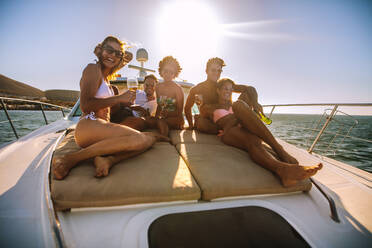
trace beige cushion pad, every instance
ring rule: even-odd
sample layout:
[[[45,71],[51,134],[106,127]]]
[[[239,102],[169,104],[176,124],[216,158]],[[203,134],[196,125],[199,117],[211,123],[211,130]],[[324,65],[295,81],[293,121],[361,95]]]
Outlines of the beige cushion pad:
[[[52,198],[57,209],[75,208],[84,207],[98,207],[120,205],[146,203],[200,199],[200,190],[183,160],[174,147],[168,143],[159,142],[147,151],[140,155],[123,161],[113,166],[108,177],[102,178],[94,178],[95,170],[92,161],[87,161],[80,163],[77,167],[73,168],[68,176],[63,180],[59,180],[51,179],[51,186]],[[73,132],[66,136],[65,140],[61,143],[55,153],[59,155],[81,149],[74,143]]]
[[[202,191],[202,200],[209,200],[224,197],[248,195],[283,193],[301,191],[307,191],[311,189],[311,182],[308,180],[304,180],[294,187],[286,188],[282,186],[279,179],[272,173],[266,169],[254,163],[249,157],[248,153],[239,149],[225,145],[198,144],[192,143],[182,143],[175,146],[185,160]]]
[[[194,131],[184,130],[172,130],[169,132],[169,136],[173,144],[176,145],[182,143],[191,143],[219,145],[226,145],[215,135],[206,134],[193,130]]]

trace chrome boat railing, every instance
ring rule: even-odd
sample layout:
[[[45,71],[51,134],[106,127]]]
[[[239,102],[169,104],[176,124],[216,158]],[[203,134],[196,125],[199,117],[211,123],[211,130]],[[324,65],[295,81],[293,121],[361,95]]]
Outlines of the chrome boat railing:
[[[345,138],[349,138],[370,143],[372,143],[372,140],[364,139],[356,137],[350,135],[351,130],[358,124],[358,120],[353,120],[353,122],[347,130],[346,134],[339,134],[340,128],[336,133],[334,132],[326,131],[331,121],[341,122],[335,119],[335,116],[340,113],[353,119],[353,117],[344,112],[338,110],[338,107],[342,106],[353,107],[368,107],[372,106],[372,103],[318,103],[316,104],[283,104],[267,105],[263,105],[263,107],[272,107],[268,118],[271,118],[273,112],[276,107],[303,107],[310,106],[308,107],[321,106],[333,106],[333,109],[325,109],[323,114],[320,118],[315,128],[301,128],[309,131],[318,132],[310,147],[306,150],[310,153],[312,153],[316,144],[318,143],[322,134],[330,134],[335,135],[329,143],[326,150],[328,150],[331,145],[335,140],[337,136],[343,136],[341,143],[342,144]],[[326,193],[318,183],[314,179],[310,178],[311,181],[325,198],[329,204],[330,212],[330,216],[334,222],[340,222],[335,202],[330,195]],[[321,127],[321,122],[325,117],[325,122],[319,130],[320,125]],[[327,111],[331,111],[328,115]],[[345,122],[341,124],[344,126]]]
[[[72,109],[65,107],[47,103],[39,101],[23,99],[16,98],[0,97],[1,104],[2,108],[4,111],[10,125],[16,138],[17,138],[18,140],[19,136],[14,125],[12,120],[8,112],[7,105],[4,101],[14,101],[18,102],[29,103],[35,105],[39,105],[40,107],[40,111],[42,112],[44,120],[46,125],[49,123],[45,114],[44,107],[42,106],[50,107],[55,109],[59,109],[62,113],[63,117],[65,117],[65,115],[64,110],[69,111]]]
[[[336,136],[343,136],[342,144],[343,140],[346,138],[356,139],[365,142],[372,143],[372,140],[364,139],[356,137],[349,135],[354,126],[358,124],[358,120],[355,120],[354,125],[348,130],[346,134],[335,133],[333,132],[325,131],[331,121],[335,120],[334,117],[339,113],[352,117],[344,112],[338,110],[339,107],[371,107],[372,103],[312,103],[308,104],[284,104],[264,105],[261,106],[265,107],[272,107],[269,116],[270,119],[276,107],[304,107],[309,106],[307,107],[322,106],[333,106],[333,108],[324,110],[323,114],[319,120],[316,128],[307,130],[317,131],[318,133],[310,146],[307,150],[311,154],[313,151],[315,146],[318,142],[323,133],[334,134],[335,136],[328,146],[329,148]],[[322,127],[319,130],[319,126],[323,118],[327,119],[326,120]],[[330,114],[327,114],[327,111],[330,111]]]

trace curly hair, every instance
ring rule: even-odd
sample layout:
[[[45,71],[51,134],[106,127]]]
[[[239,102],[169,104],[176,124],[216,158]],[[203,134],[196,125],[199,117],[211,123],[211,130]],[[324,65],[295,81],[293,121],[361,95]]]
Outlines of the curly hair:
[[[223,59],[216,57],[212,58],[210,58],[207,63],[206,66],[206,70],[208,70],[208,69],[212,64],[216,64],[222,67],[225,66],[226,66],[226,65]]]
[[[102,60],[102,56],[103,48],[107,42],[115,42],[119,44],[124,55],[125,51],[126,43],[120,40],[116,37],[112,36],[108,36],[102,41],[104,42],[100,43],[95,47],[94,52],[98,59],[98,62],[97,62],[101,67],[102,70],[104,66],[101,60]],[[107,77],[108,80],[112,79],[117,71],[126,65],[127,62],[124,60],[124,56],[122,56],[118,64],[110,70],[109,74]]]
[[[223,79],[219,79],[217,82],[217,88],[220,89],[226,84],[228,83],[232,84],[233,87],[235,84],[236,83],[232,80],[228,78],[221,78]]]
[[[174,65],[176,68],[176,73],[175,77],[179,77],[178,76],[182,69],[180,66],[179,62],[174,57],[170,56],[166,56],[159,62],[159,66],[158,70],[160,75],[161,76],[163,77],[161,72],[165,65],[170,64]]]

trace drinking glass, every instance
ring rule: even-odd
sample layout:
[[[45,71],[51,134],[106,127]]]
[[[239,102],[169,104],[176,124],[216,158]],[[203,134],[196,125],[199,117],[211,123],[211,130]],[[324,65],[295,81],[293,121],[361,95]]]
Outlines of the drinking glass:
[[[132,92],[136,93],[136,92],[138,88],[138,84],[139,86],[137,79],[135,78],[128,78],[127,81],[127,86],[128,90],[132,91]],[[135,98],[134,101],[132,105],[130,106],[133,107],[137,106],[139,105],[135,104]]]
[[[128,78],[127,81],[127,88],[131,91],[136,92],[138,88],[138,84],[139,86],[137,79],[135,78]]]

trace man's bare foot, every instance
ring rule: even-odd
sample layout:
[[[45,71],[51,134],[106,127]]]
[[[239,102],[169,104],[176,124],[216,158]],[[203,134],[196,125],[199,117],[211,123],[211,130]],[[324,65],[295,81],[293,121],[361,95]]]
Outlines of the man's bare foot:
[[[95,178],[96,177],[103,177],[108,176],[110,169],[113,163],[112,162],[110,157],[108,157],[96,156],[94,159],[94,163],[96,170]]]
[[[288,187],[294,186],[295,185],[300,181],[308,178],[314,175],[323,167],[322,163],[320,163],[314,166],[299,166],[301,165],[295,166],[289,166],[278,168],[277,173],[277,174],[281,179],[283,186]]]
[[[282,162],[288,163],[291,164],[298,165],[299,163],[296,158],[295,158],[288,153],[282,148],[280,150],[276,151],[277,154]]]
[[[72,167],[65,158],[64,156],[59,156],[61,157],[53,157],[52,161],[52,165],[53,177],[58,180],[62,180],[64,178],[69,174],[70,170]]]

